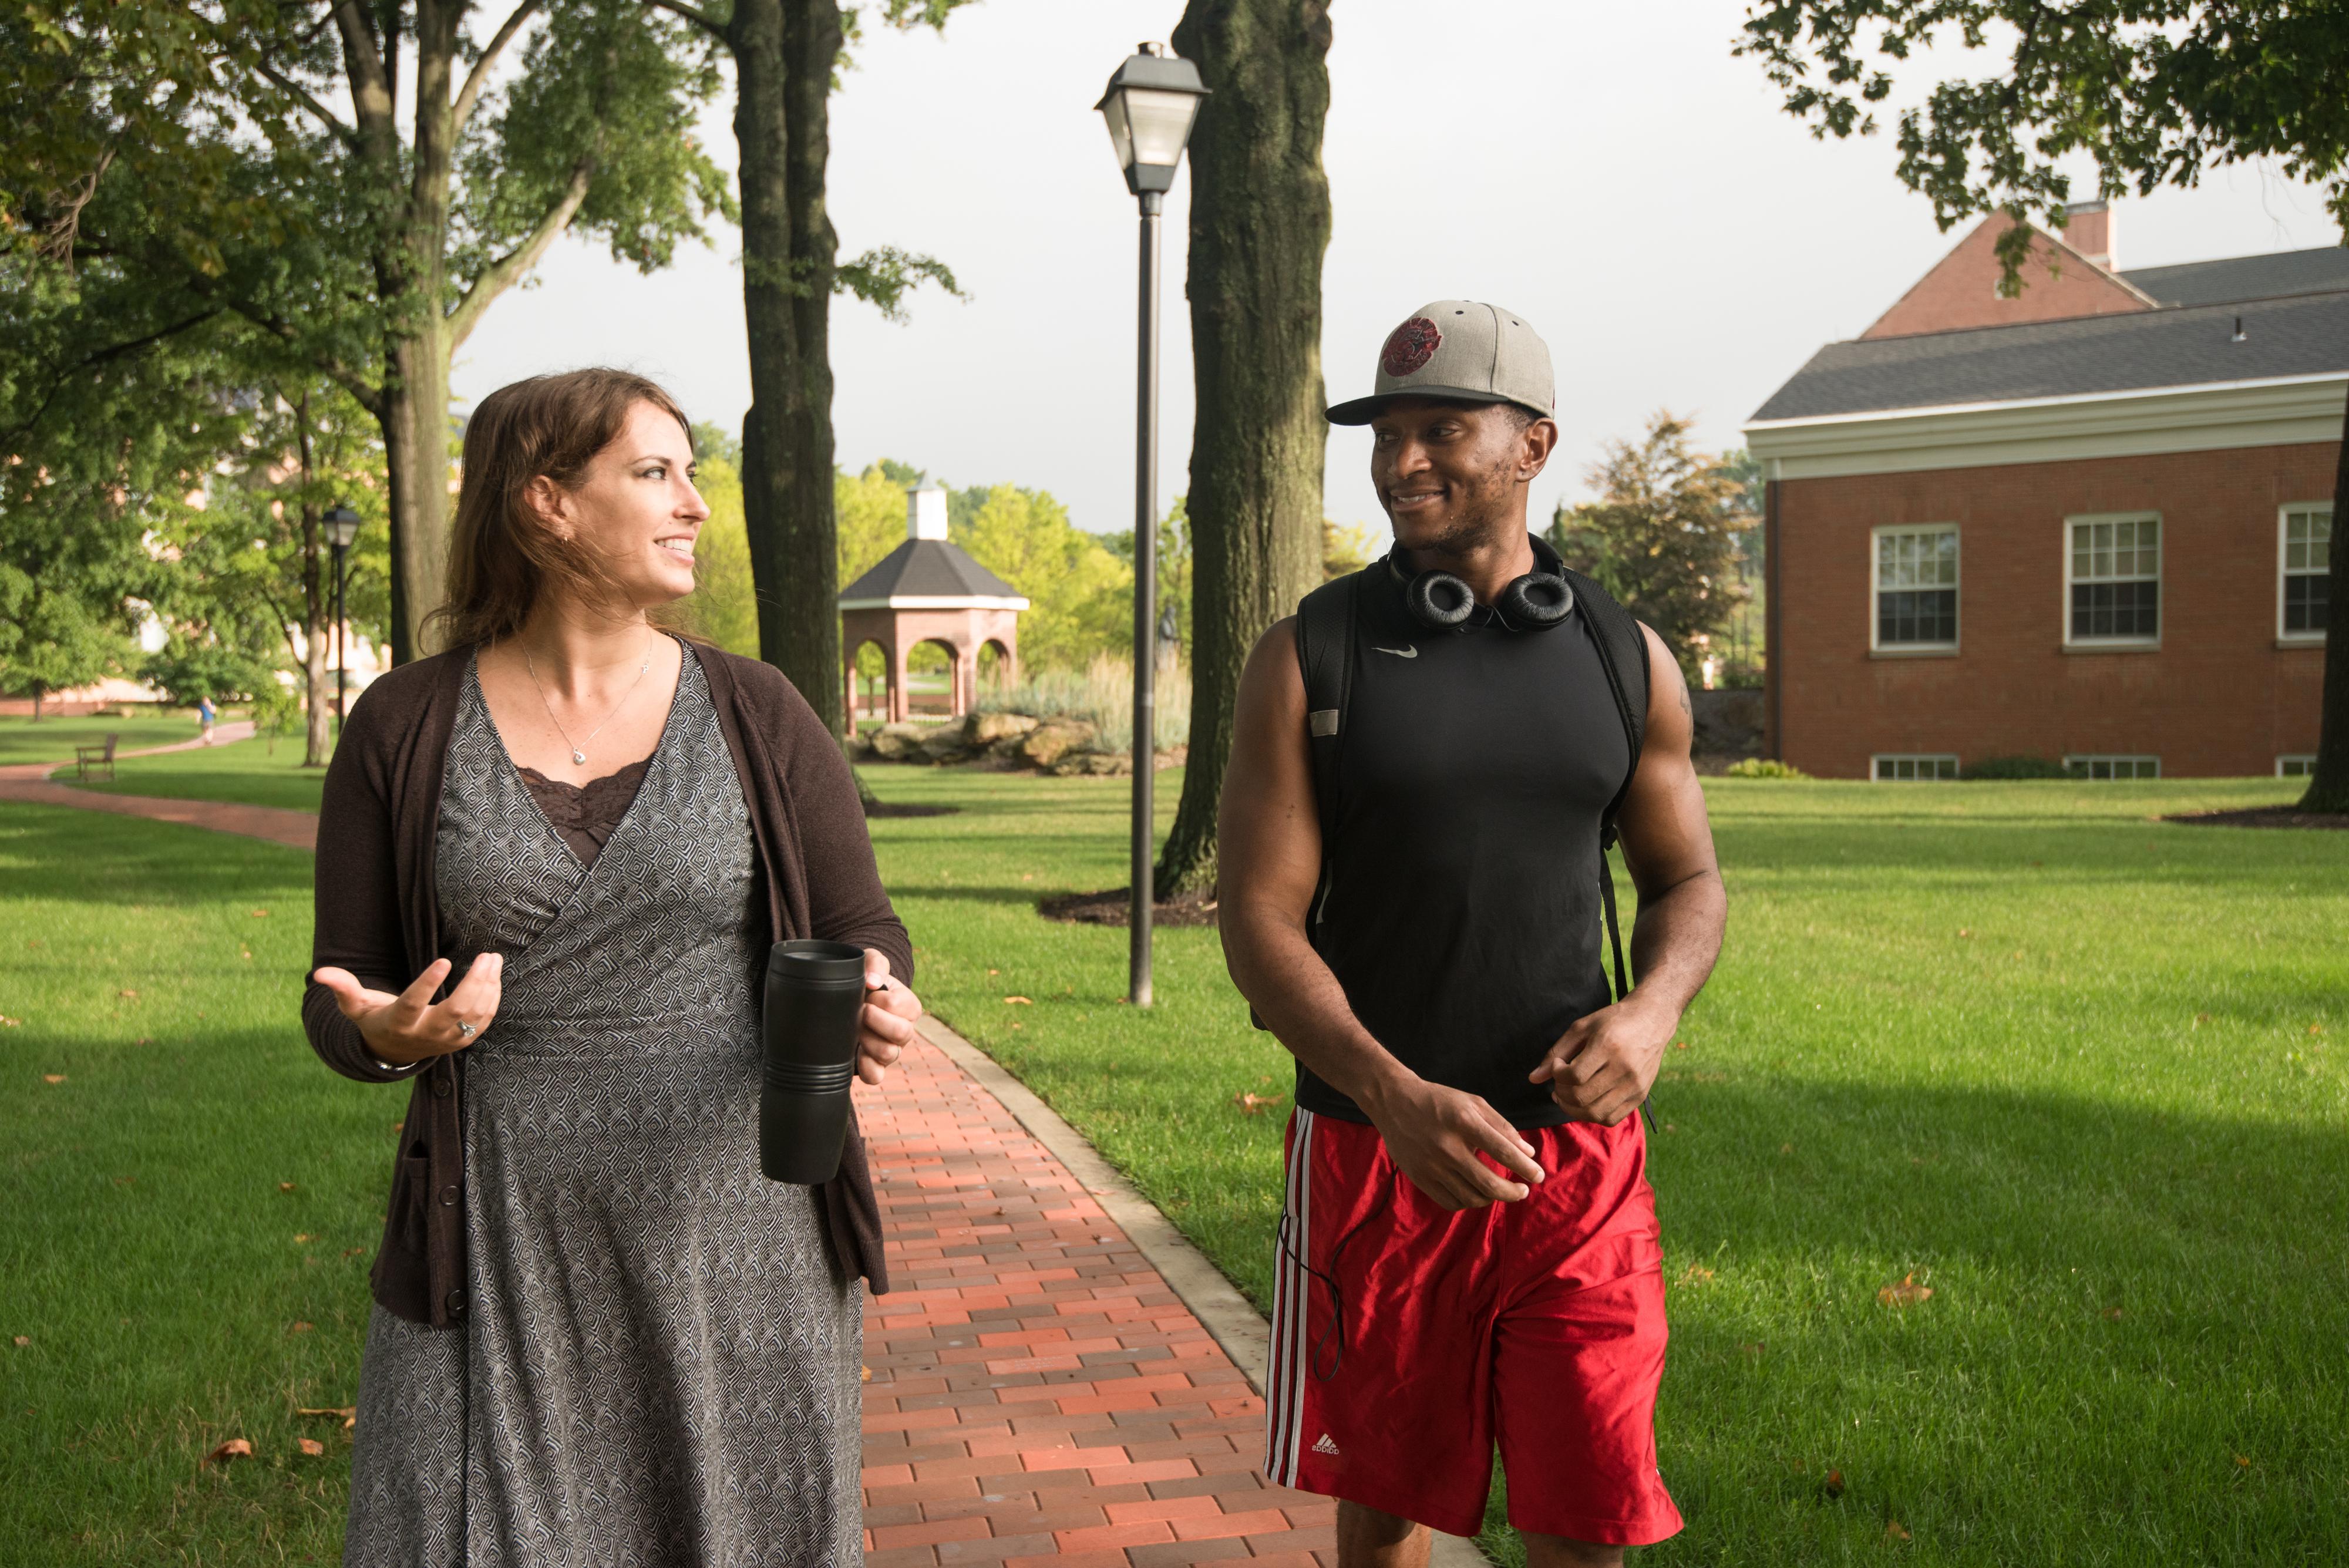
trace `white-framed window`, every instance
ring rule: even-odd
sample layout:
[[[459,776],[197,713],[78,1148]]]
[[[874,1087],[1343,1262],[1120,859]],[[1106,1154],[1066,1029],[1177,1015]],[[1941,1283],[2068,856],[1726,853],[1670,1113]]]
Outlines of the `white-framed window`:
[[[1956,781],[1960,775],[1959,758],[1954,754],[1876,754],[1872,759],[1872,778],[1877,782],[1912,781]]]
[[[2276,759],[2276,775],[2280,778],[2293,778],[2312,776],[2315,770],[2316,758],[2313,753],[2302,754],[2281,754]]]
[[[2097,754],[2069,754],[2064,760],[2065,768],[2075,778],[2105,780],[2158,779],[2159,775],[2159,757],[2149,755]]]
[[[1955,524],[1881,525],[1872,531],[1874,559],[1872,570],[1871,648],[1879,650],[1949,651],[1958,647],[1959,530]]]
[[[2279,639],[2285,640],[2323,641],[2327,623],[2333,506],[2328,501],[2291,504],[2280,509]]]
[[[2151,646],[2159,640],[2161,520],[2158,514],[2074,517],[2065,519],[2065,643],[2075,646]]]

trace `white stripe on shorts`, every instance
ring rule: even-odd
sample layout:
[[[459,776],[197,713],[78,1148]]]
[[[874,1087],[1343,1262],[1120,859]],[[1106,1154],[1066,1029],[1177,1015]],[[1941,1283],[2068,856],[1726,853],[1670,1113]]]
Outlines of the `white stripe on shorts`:
[[[1314,1113],[1297,1108],[1288,1167],[1283,1223],[1287,1243],[1277,1254],[1274,1306],[1267,1392],[1267,1445],[1264,1474],[1277,1485],[1294,1486],[1299,1459],[1306,1377],[1306,1332],[1310,1279],[1306,1264],[1310,1256],[1309,1222]]]

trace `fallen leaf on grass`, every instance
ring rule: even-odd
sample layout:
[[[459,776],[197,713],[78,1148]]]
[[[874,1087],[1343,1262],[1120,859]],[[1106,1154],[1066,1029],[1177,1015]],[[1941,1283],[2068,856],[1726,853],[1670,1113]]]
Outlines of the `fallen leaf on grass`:
[[[1887,1305],[1906,1306],[1921,1303],[1933,1295],[1931,1287],[1916,1284],[1912,1272],[1904,1276],[1903,1281],[1881,1288],[1878,1293],[1879,1303]]]
[[[26,944],[27,948],[36,950],[44,948],[47,944],[44,940],[36,939],[27,940]]]
[[[2196,1014],[2193,1021],[2193,1026],[2198,1028],[2203,1024],[2211,1022],[2213,1016],[2206,1011]]]
[[[1896,1520],[1889,1520],[1887,1523],[1885,1533],[1887,1539],[1906,1542],[1912,1540],[1911,1532]]]
[[[1702,1284],[1711,1282],[1716,1275],[1713,1269],[1692,1262],[1678,1282],[1683,1286]]]
[[[308,1322],[297,1320],[291,1326],[290,1332],[296,1334],[305,1333],[313,1330],[314,1324]]]
[[[1971,928],[1960,928],[1955,934],[1961,939],[1970,939],[1973,937],[1974,933]]]
[[[29,1347],[31,1341],[29,1336],[20,1334],[14,1336],[13,1343],[16,1347],[20,1348]]]
[[[297,1415],[308,1417],[342,1417],[344,1429],[352,1429],[356,1423],[356,1406],[340,1407],[297,1407]]]
[[[2321,1036],[2324,1032],[2324,1026],[2321,1023],[2313,1023],[2307,1026],[2307,1034],[2313,1037]]]
[[[1790,1143],[1782,1143],[1779,1152],[1783,1154],[1790,1154],[1794,1152],[1794,1146]]]
[[[51,1085],[62,1084],[67,1081],[67,1075],[60,1074],[43,1074],[45,1083]]]
[[[1752,1342],[1741,1345],[1742,1352],[1749,1356],[1757,1358],[1765,1353],[1766,1345],[1760,1342]]]
[[[2237,1454],[2234,1458],[2234,1461],[2238,1467],[2247,1469],[2251,1467],[2252,1460],[2247,1456]]]
[[[250,911],[251,918],[257,919],[263,919],[269,918],[270,912],[267,909],[254,909]]]
[[[346,1259],[361,1254],[366,1250],[363,1246],[346,1249],[341,1256]]]
[[[1839,1498],[1845,1490],[1844,1479],[1839,1469],[1831,1469],[1825,1480],[1824,1488],[1830,1498]]]
[[[254,1450],[250,1442],[243,1438],[234,1438],[224,1441],[206,1455],[201,1462],[204,1465],[224,1464],[233,1459],[254,1457]]]
[[[990,977],[994,977],[999,974],[999,971],[996,969],[988,969],[986,973]]]
[[[309,1242],[315,1239],[311,1233],[296,1233],[293,1239],[298,1243]]]
[[[2124,1309],[2119,1306],[2114,1306],[2104,1310],[2103,1316],[2109,1321],[2120,1321],[2124,1315]]]
[[[121,999],[136,1000],[140,993],[135,989],[123,989],[118,991],[118,997]]]
[[[1261,1114],[1265,1108],[1277,1103],[1286,1096],[1259,1096],[1251,1090],[1241,1092],[1234,1096],[1231,1102],[1251,1115]]]
[[[323,1456],[325,1452],[325,1445],[317,1440],[307,1438],[298,1438],[299,1448],[305,1456],[314,1457]]]
[[[1684,1051],[1690,1049],[1689,1044],[1685,1039],[1673,1041],[1671,1049]]]
[[[120,1176],[113,1179],[116,1185],[130,1186],[135,1183],[135,1177],[129,1176]]]
[[[1006,1004],[1027,1005],[1033,1005],[1032,999],[1019,995],[1006,996],[1003,1000]]]

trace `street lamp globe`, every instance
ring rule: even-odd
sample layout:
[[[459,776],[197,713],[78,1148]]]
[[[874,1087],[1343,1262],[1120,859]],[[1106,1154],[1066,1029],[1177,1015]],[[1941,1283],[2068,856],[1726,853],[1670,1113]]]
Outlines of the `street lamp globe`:
[[[1115,71],[1097,109],[1104,117],[1115,154],[1132,193],[1140,196],[1161,194],[1171,189],[1202,98],[1207,94],[1196,67],[1191,61],[1169,54],[1163,44],[1145,43]]]
[[[322,521],[327,543],[335,549],[341,550],[351,546],[361,525],[361,517],[347,505],[336,504],[324,514]]]

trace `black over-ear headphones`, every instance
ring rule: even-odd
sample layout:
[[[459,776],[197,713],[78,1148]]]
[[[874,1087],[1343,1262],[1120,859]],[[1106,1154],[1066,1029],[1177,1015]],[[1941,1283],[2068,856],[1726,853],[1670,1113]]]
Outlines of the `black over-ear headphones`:
[[[1506,630],[1540,630],[1563,623],[1574,609],[1574,594],[1564,576],[1547,569],[1546,561],[1535,571],[1516,577],[1503,588],[1492,607],[1495,618]],[[1476,607],[1473,592],[1461,577],[1432,569],[1409,577],[1404,587],[1404,605],[1416,622],[1432,629],[1452,629],[1466,621]]]

